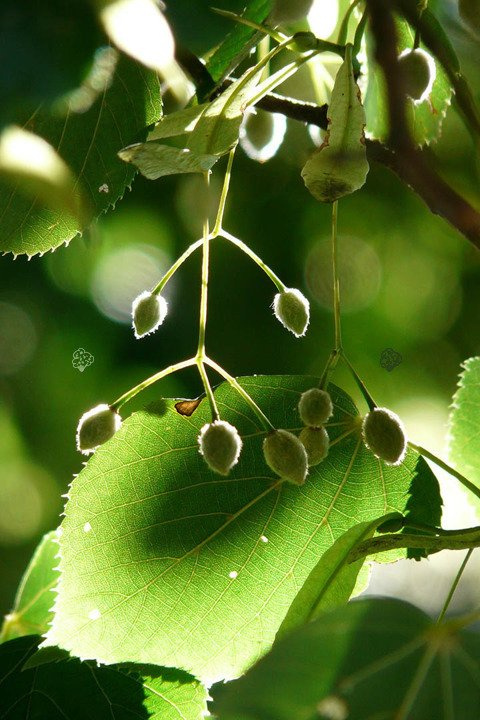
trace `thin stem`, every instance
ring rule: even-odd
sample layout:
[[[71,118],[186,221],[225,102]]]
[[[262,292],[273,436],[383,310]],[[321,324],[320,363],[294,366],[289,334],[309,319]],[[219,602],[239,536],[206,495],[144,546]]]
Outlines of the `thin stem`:
[[[110,408],[115,411],[118,411],[124,404],[130,400],[140,392],[165,377],[173,373],[196,364],[196,358],[190,358],[190,359],[174,364],[156,373],[131,389],[118,398],[114,403],[110,404]]]
[[[441,623],[445,615],[454,594],[458,585],[465,568],[473,552],[474,548],[470,548],[467,553],[458,571],[452,584],[442,609],[439,615],[437,620],[437,624]]]
[[[212,234],[212,238],[218,236],[222,231],[221,229],[224,215],[225,207],[229,189],[232,167],[236,148],[236,144],[230,151],[226,170],[221,194],[216,218]]]
[[[266,274],[275,285],[279,292],[283,292],[287,289],[284,284],[271,268],[264,263],[259,256],[250,249],[250,247],[230,233],[221,228],[218,234],[239,248],[255,262]]]
[[[343,18],[340,28],[337,41],[339,45],[345,45],[347,38],[349,21],[353,11],[359,4],[363,0],[354,0],[349,7],[346,12]]]
[[[283,42],[287,37],[282,33],[273,29],[236,14],[234,12],[218,8],[211,7],[212,11],[222,16],[239,23],[258,31],[261,32],[279,42]]]
[[[219,413],[213,391],[211,387],[209,379],[205,369],[204,361],[198,357],[196,362],[203,385],[204,386],[206,395],[208,399],[211,411],[212,416],[212,420],[214,421],[219,419]]]
[[[209,244],[210,240],[209,229],[209,220],[207,214],[204,221],[203,228],[203,238],[202,265],[201,288],[200,310],[199,317],[199,328],[197,352],[196,357],[203,360],[205,352],[205,340],[207,316],[208,288],[209,260]],[[203,175],[208,189],[209,185],[209,173],[208,171]]]
[[[455,478],[478,498],[480,499],[480,489],[459,472],[439,458],[429,451],[422,447],[410,441],[407,444],[413,449],[423,456],[429,459],[448,473]]]
[[[185,251],[176,261],[171,267],[164,275],[159,282],[152,291],[152,294],[160,294],[164,287],[174,274],[188,257],[203,244],[204,240],[203,237],[198,240],[189,246]]]
[[[377,405],[370,394],[365,385],[351,363],[346,356],[342,350],[341,356],[349,368],[364,398],[368,405],[370,410],[376,409]]]
[[[257,55],[258,61],[262,60],[268,53],[270,49],[270,37],[266,34],[260,41],[257,47]],[[267,79],[269,75],[270,68],[269,64],[264,67],[261,80]]]
[[[251,397],[238,382],[238,381],[214,361],[208,357],[204,357],[204,362],[217,372],[220,375],[232,386],[247,403],[256,415],[267,431],[275,430],[275,428],[267,417]]]
[[[360,50],[361,43],[364,33],[368,18],[368,11],[366,8],[357,26],[355,33],[352,53],[353,57],[356,57]]]
[[[334,201],[332,205],[332,260],[333,282],[333,297],[334,311],[335,333],[335,350],[340,353],[342,349],[341,324],[340,295],[340,285],[338,273],[338,245],[337,228],[338,206],[338,201]]]
[[[330,377],[332,374],[338,362],[341,353],[335,349],[333,349],[330,354],[320,380],[319,385],[319,389],[327,389],[329,382]]]

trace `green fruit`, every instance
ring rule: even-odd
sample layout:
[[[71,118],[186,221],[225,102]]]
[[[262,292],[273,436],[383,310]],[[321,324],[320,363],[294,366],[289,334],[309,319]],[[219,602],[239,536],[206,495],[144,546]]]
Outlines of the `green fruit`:
[[[304,427],[299,435],[299,439],[305,448],[307,453],[308,463],[310,467],[318,464],[324,460],[328,453],[329,447],[329,438],[326,430],[322,427]]]
[[[274,313],[278,320],[290,331],[297,337],[305,335],[309,322],[310,313],[309,302],[299,290],[294,288],[289,288],[275,295],[273,305]]]
[[[299,401],[298,408],[302,422],[307,426],[318,428],[324,424],[331,416],[333,412],[333,406],[331,398],[328,392],[319,388],[312,388],[302,394]]]
[[[364,441],[367,447],[379,458],[383,460],[390,465],[397,465],[401,463],[405,456],[407,442],[403,423],[397,415],[388,409],[384,408],[375,408],[366,415],[362,424],[362,432]]]
[[[431,83],[432,70],[431,65],[431,57],[423,50],[419,48],[413,50],[408,50],[404,52],[399,56],[398,61],[403,77],[405,91],[407,95],[415,101],[420,101],[428,89]]]
[[[84,454],[90,454],[94,452],[96,448],[103,444],[113,436],[120,427],[122,421],[120,415],[114,411],[106,404],[101,404],[86,412],[80,419],[77,429],[76,442],[78,450]]]
[[[263,450],[266,462],[273,471],[282,478],[294,484],[301,485],[303,484],[308,473],[308,462],[306,450],[298,438],[294,435],[286,430],[281,429],[271,432],[265,439],[263,445]]]
[[[133,301],[132,308],[133,327],[136,339],[141,338],[155,331],[163,322],[167,314],[168,307],[166,301],[161,295],[153,294],[148,291],[144,291]]]
[[[209,467],[214,471],[224,476],[228,475],[229,471],[238,461],[242,446],[242,442],[240,437],[236,428],[227,422],[221,420],[217,420],[203,426],[198,437],[199,449]]]

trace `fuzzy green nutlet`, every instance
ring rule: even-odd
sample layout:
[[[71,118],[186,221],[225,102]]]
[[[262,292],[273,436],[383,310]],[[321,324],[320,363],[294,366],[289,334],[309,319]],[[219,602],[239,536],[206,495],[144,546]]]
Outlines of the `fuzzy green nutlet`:
[[[297,337],[302,337],[306,332],[309,323],[310,315],[310,309],[309,302],[301,292],[295,288],[288,288],[281,292],[276,294],[274,298],[273,305],[274,313],[277,319],[290,331]]]
[[[132,313],[134,334],[137,339],[141,338],[155,331],[163,322],[167,314],[168,308],[166,300],[160,295],[154,294],[148,291],[145,291],[136,297],[132,304]]]
[[[436,71],[435,65],[430,55],[420,48],[412,50],[406,50],[399,56],[398,61],[403,77],[406,94],[415,102],[421,102],[430,92],[435,77]]]
[[[77,428],[76,441],[77,449],[84,454],[88,455],[92,453],[101,445],[111,438],[121,426],[122,420],[119,414],[113,410],[106,404],[101,404],[84,413],[81,418]]]
[[[299,414],[304,425],[318,428],[324,424],[331,416],[333,412],[333,404],[329,393],[323,389],[317,388],[312,388],[302,393],[298,405]]]
[[[227,422],[220,420],[215,420],[214,422],[205,424],[202,428],[198,437],[199,449],[209,467],[214,471],[222,475],[227,475],[231,469],[238,461],[242,446],[242,442],[240,437],[236,428]]]
[[[283,429],[279,429],[268,434],[263,443],[263,450],[266,462],[271,469],[282,478],[294,484],[301,485],[303,484],[308,473],[308,462],[306,450],[298,438],[291,433]]]
[[[365,444],[377,457],[383,460],[390,465],[397,465],[401,463],[405,456],[407,443],[405,431],[403,424],[399,417],[389,409],[385,408],[375,408],[368,413],[363,420],[362,427],[362,433]]]
[[[323,461],[328,454],[329,446],[329,437],[324,427],[304,427],[299,436],[299,440],[303,445],[307,453],[308,463],[309,467],[314,466]]]

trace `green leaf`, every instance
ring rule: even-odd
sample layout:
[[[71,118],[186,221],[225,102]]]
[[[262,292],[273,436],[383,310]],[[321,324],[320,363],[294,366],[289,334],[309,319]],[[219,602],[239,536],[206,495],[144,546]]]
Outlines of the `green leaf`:
[[[215,701],[212,710],[220,720],[307,720],[337,717],[350,720],[408,718],[421,720],[445,718],[467,720],[477,720],[480,703],[480,636],[466,631],[458,631],[453,622],[438,626],[424,613],[408,603],[390,599],[369,599],[354,601],[296,630],[273,647],[272,651],[242,678],[212,692]],[[327,713],[327,706],[338,713]]]
[[[208,404],[203,400],[190,417],[180,415],[170,399],[129,417],[111,440],[99,448],[71,486],[60,537],[61,575],[53,622],[46,643],[61,646],[76,655],[109,663],[131,661],[180,667],[210,684],[214,679],[235,677],[269,648],[289,606],[321,556],[348,528],[392,511],[404,512],[409,498],[409,488],[417,475],[426,482],[433,476],[427,464],[412,450],[399,467],[386,466],[362,445],[356,408],[344,391],[330,385],[335,411],[328,427],[332,447],[325,461],[312,469],[303,487],[280,482],[265,464],[261,447],[265,432],[243,400],[225,383],[215,390],[221,417],[236,426],[244,442],[241,458],[226,479],[209,470],[198,451],[197,437],[202,426],[211,419]],[[301,393],[319,383],[317,378],[297,376],[265,376],[240,379],[241,383],[277,427],[299,432],[298,401]]]
[[[444,118],[451,103],[452,93],[451,84],[445,71],[440,62],[432,58],[436,70],[436,74],[430,95],[419,104],[415,104],[410,98],[406,97],[406,114],[412,136],[415,142],[420,146],[438,139],[440,135]],[[384,77],[374,58],[374,40],[367,31],[366,36],[367,60],[367,86],[364,99],[366,118],[366,134],[370,138],[386,141],[389,133],[388,114],[388,105]],[[407,48],[412,48],[414,43],[414,32],[408,23],[404,20],[399,19],[396,23],[398,40],[398,50],[399,54]],[[424,45],[420,44],[421,49],[426,49]]]
[[[156,125],[154,129],[149,133],[148,138],[149,141],[173,137],[191,132],[194,128],[200,117],[208,106],[208,102],[200,105],[195,105],[164,116]]]
[[[57,554],[59,550],[55,532],[51,532],[45,535],[36,549],[20,583],[11,612],[5,617],[0,636],[1,642],[25,635],[39,635],[47,632],[49,624],[53,616],[51,611],[54,600],[53,590],[57,583],[59,575],[57,570],[58,562]]]
[[[207,62],[207,68],[210,74],[215,81],[219,81],[233,71],[240,61],[245,58],[252,46],[251,40],[261,37],[260,33],[256,33],[253,29],[238,23],[212,55]],[[262,23],[267,17],[273,5],[273,0],[251,0],[246,4],[246,8],[242,16],[257,23]]]
[[[293,601],[276,635],[277,640],[303,624],[314,619],[324,612],[346,603],[350,598],[355,587],[356,581],[363,564],[363,559],[352,563],[348,563],[350,551],[359,543],[373,536],[378,526],[399,515],[390,513],[370,522],[365,522],[355,525],[337,539],[334,543],[321,557]]]
[[[153,180],[165,176],[180,173],[203,173],[210,169],[218,159],[218,155],[199,155],[187,149],[173,147],[150,141],[151,142],[136,144],[125,148],[118,153],[120,158],[126,162],[132,163],[146,178]]]
[[[42,106],[28,120],[24,128],[40,136],[53,146],[78,179],[79,185],[84,190],[96,216],[107,210],[119,200],[134,178],[135,170],[121,161],[116,153],[127,144],[146,136],[146,126],[157,120],[161,113],[161,102],[157,75],[125,57],[120,57],[112,79],[105,67],[117,55],[110,48],[98,60],[97,79],[103,89],[88,109],[83,112],[69,111],[64,118]],[[15,189],[0,183],[0,214],[2,225],[0,252],[33,255],[50,250],[71,239],[84,228],[73,216],[45,207],[39,198],[27,198]],[[75,97],[75,102],[86,102],[85,95]]]
[[[472,357],[463,364],[463,371],[460,376],[457,390],[453,398],[452,408],[449,421],[449,457],[454,466],[475,485],[480,488],[480,436],[479,432],[480,422],[480,357]],[[478,512],[480,510],[480,500],[469,492],[468,496]]]
[[[345,60],[338,71],[332,92],[328,115],[328,129],[324,142],[309,159],[302,170],[302,176],[308,189],[317,200],[324,202],[332,202],[364,186],[369,167],[366,157],[366,149],[364,137],[365,114],[361,101],[359,89],[355,81],[352,64],[352,46],[347,44]]]
[[[35,720],[39,718],[51,720],[104,720],[130,720],[134,718],[156,720],[203,720],[206,713],[206,689],[191,677],[175,669],[139,667],[135,671],[122,668],[106,668],[74,659],[62,660],[28,669],[23,669],[37,647],[38,637],[27,637],[13,640],[0,646],[0,688],[2,703],[2,720]]]

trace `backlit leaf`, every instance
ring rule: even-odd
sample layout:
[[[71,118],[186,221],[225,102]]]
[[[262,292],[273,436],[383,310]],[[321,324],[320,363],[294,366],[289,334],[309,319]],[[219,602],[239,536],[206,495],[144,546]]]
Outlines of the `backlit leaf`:
[[[279,481],[265,464],[261,447],[265,432],[242,399],[225,383],[215,390],[221,417],[237,427],[245,444],[239,462],[225,479],[209,470],[198,451],[197,437],[201,427],[211,419],[205,399],[190,417],[180,415],[170,399],[131,416],[111,440],[99,448],[71,486],[60,538],[61,575],[53,622],[46,643],[60,646],[79,656],[109,663],[132,661],[179,667],[207,682],[236,676],[269,648],[291,603],[323,553],[349,528],[392,511],[404,512],[410,497],[409,490],[414,478],[428,482],[433,476],[425,461],[411,450],[399,467],[386,466],[362,445],[354,403],[341,389],[330,386],[335,412],[327,427],[332,445],[325,461],[312,469],[304,486],[298,487]],[[299,432],[298,401],[301,393],[319,382],[316,378],[296,376],[242,378],[241,383],[277,427]],[[435,490],[418,513],[429,523],[431,505],[439,505],[438,484]]]

